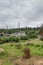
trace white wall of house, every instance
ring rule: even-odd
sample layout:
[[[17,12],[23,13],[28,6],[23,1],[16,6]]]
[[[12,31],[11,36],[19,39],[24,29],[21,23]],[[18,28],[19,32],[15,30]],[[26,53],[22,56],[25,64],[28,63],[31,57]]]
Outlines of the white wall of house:
[[[3,34],[3,36],[22,36],[26,35],[25,32],[23,32],[19,31],[21,32],[16,32],[12,34]],[[1,35],[0,34],[0,36],[1,36]]]
[[[22,36],[26,35],[25,32],[18,32],[14,33],[14,36]]]

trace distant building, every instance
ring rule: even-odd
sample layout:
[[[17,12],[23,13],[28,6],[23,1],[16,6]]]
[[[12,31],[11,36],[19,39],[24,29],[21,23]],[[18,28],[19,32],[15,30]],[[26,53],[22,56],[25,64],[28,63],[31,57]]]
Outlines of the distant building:
[[[5,34],[5,36],[11,36],[11,34]]]
[[[4,33],[0,33],[0,36],[5,36],[5,34]]]
[[[0,33],[0,36],[22,36],[26,35],[24,31],[19,31],[21,32],[17,32],[10,34],[4,33],[6,34]]]
[[[0,33],[0,36],[4,36],[4,34]]]
[[[26,35],[25,32],[19,31],[21,32],[16,32],[15,31],[14,36],[22,36]]]

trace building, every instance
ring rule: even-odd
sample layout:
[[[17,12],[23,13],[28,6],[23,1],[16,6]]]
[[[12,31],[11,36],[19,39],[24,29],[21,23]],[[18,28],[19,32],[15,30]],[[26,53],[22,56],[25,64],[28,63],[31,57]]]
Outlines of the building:
[[[26,35],[24,31],[22,32],[21,30],[20,32],[16,32],[15,31],[14,36],[22,36]]]
[[[24,31],[19,31],[21,32],[17,32],[10,34],[5,33],[7,34],[0,34],[0,36],[22,36],[26,35]]]
[[[4,36],[4,34],[2,33],[0,33],[0,36]]]

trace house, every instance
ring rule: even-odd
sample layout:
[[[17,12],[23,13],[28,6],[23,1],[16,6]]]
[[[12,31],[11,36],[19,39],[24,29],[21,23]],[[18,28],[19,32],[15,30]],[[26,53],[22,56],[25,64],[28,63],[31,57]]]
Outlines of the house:
[[[16,32],[15,31],[14,36],[22,36],[26,35],[24,31],[22,32],[21,30],[20,32]]]
[[[16,32],[11,34],[7,34],[7,33],[2,36],[22,36],[26,35],[24,31],[22,32],[21,30],[20,32]]]
[[[4,34],[2,33],[0,33],[0,36],[4,36]]]
[[[11,34],[6,34],[3,36],[11,36]]]

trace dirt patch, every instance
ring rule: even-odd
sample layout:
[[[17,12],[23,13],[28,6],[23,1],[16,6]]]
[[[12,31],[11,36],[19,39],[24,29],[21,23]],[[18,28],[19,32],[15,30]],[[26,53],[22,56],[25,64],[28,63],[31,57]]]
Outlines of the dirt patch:
[[[1,59],[0,61],[0,65],[1,65]]]
[[[0,65],[2,65],[3,61],[4,60],[0,59]]]
[[[43,65],[43,60],[40,60],[36,62],[35,63],[34,65]]]
[[[16,60],[14,64],[17,65],[43,65],[43,57],[33,57],[29,59],[20,59]]]
[[[0,52],[4,51],[4,49],[2,48],[0,48]]]

